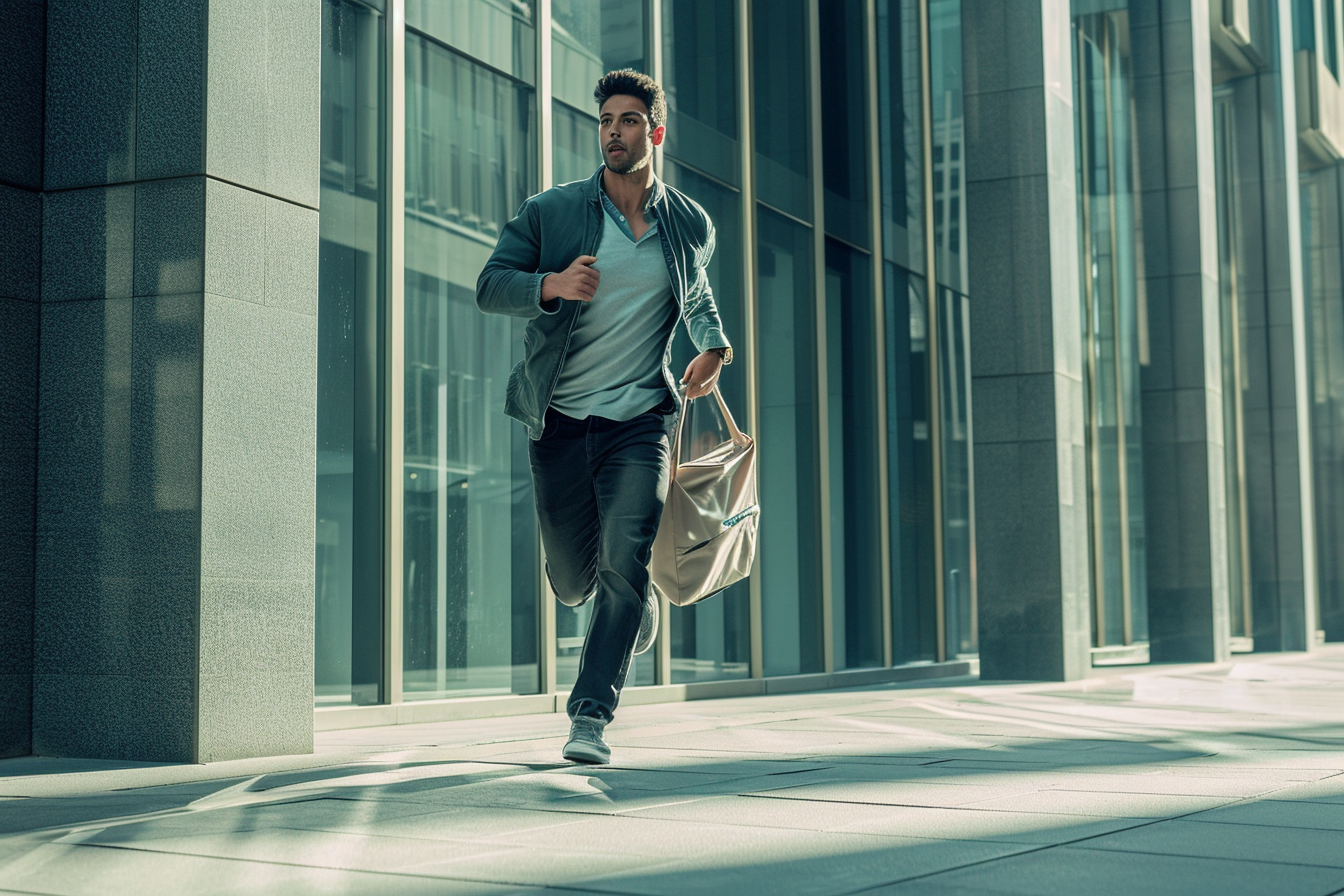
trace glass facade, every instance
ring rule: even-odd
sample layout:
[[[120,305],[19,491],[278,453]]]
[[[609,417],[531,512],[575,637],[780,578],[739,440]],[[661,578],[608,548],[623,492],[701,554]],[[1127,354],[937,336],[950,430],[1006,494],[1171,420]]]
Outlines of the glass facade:
[[[597,117],[593,94],[595,83],[607,71],[625,68],[646,71],[646,19],[643,4],[602,0],[556,0],[553,4],[552,71],[554,98],[554,183],[564,183],[589,177],[601,162],[597,149]]]
[[[774,447],[759,458],[759,484],[763,513],[769,507],[771,526],[762,526],[758,548],[763,607],[765,675],[823,671],[823,626],[820,470],[816,343],[817,317],[812,266],[813,238],[810,227],[763,207],[757,211],[757,284],[759,343],[769,349],[761,353],[757,363],[760,386],[758,440]]]
[[[1127,646],[1147,640],[1146,554],[1144,547],[1142,445],[1139,372],[1146,359],[1146,323],[1140,197],[1130,66],[1128,12],[1123,10],[1079,15],[1074,20],[1077,148],[1085,381],[1093,594],[1093,646]]]
[[[810,222],[813,216],[812,161],[812,105],[807,62],[812,56],[808,36],[808,10],[806,0],[778,0],[772,4],[752,4],[752,81],[753,89],[752,118],[755,147],[755,189],[758,200],[801,221]]]
[[[321,702],[386,702],[562,691],[574,681],[590,609],[554,605],[543,578],[523,430],[500,412],[510,367],[521,355],[521,323],[478,313],[474,282],[504,225],[524,199],[546,185],[589,177],[600,161],[592,85],[609,68],[660,69],[670,112],[659,174],[705,207],[716,224],[717,249],[708,274],[737,361],[724,370],[720,386],[739,419],[769,447],[760,460],[762,503],[768,508],[755,575],[709,602],[668,613],[666,645],[635,660],[627,684],[686,683],[889,666],[975,653],[967,296],[959,253],[966,224],[961,192],[959,6],[944,2],[844,0],[814,15],[807,0],[738,4],[704,0],[554,0],[550,4],[404,0],[405,34],[388,34],[381,13],[353,2],[327,2],[329,20],[361,22],[363,42],[324,61],[324,82],[332,82],[325,127],[351,129],[350,146],[324,143],[324,181],[363,201],[357,216],[340,197],[323,204],[323,232],[344,233],[344,268],[323,280],[332,315],[324,364],[323,390],[347,427],[322,462],[319,532],[319,655],[319,677]],[[402,158],[388,160],[388,98],[404,103]],[[399,459],[383,450],[389,401],[400,409]],[[371,178],[336,179],[337,165],[358,151]],[[401,568],[387,575],[381,537],[391,525]],[[393,203],[379,187],[399,165],[405,188]],[[387,259],[392,214],[404,220],[395,262]],[[388,71],[389,41],[399,41],[405,69]],[[683,368],[694,352],[684,337],[676,342],[674,364]],[[944,285],[932,301],[924,277],[932,269]],[[399,279],[398,307],[390,310],[386,285]],[[397,508],[399,526],[384,519],[384,506]],[[931,8],[934,50],[923,28]],[[385,480],[401,490],[387,501]]]
[[[925,86],[928,82],[921,59],[921,4],[912,0],[879,0],[876,10],[877,50],[877,98],[881,181],[881,221],[883,256],[882,299],[886,424],[889,555],[893,601],[891,632],[894,663],[930,661],[939,658],[939,598],[935,528],[939,514],[935,512],[931,375],[929,348],[929,317],[925,276],[929,268],[926,214],[933,212],[926,198],[924,138],[930,136],[923,114]]]
[[[536,99],[532,86],[474,61],[426,35],[408,30],[406,42],[406,144],[404,397],[403,686],[406,699],[535,692],[539,687],[537,628],[538,551],[524,432],[500,413],[511,364],[521,356],[521,324],[511,319],[480,314],[475,304],[475,281],[505,223],[536,188]]]
[[[736,6],[714,0],[664,0],[662,7],[662,66],[668,110],[668,127],[662,174],[666,181],[696,199],[708,211],[717,231],[717,248],[709,269],[710,283],[726,330],[735,343],[736,362],[724,368],[718,385],[741,425],[747,424],[748,383],[752,360],[748,339],[747,292],[743,213],[738,41],[741,32]],[[671,683],[748,678],[751,674],[750,583],[740,582],[713,600],[670,613]],[[678,338],[674,348],[673,372],[683,371],[694,354],[688,338]]]
[[[832,605],[836,668],[883,666],[882,559],[878,438],[878,382],[876,326],[871,257],[835,240],[826,241],[826,330],[828,467],[832,542]]]
[[[1309,324],[1311,367],[1311,417],[1315,511],[1318,550],[1319,626],[1326,640],[1344,639],[1344,557],[1334,548],[1344,537],[1344,251],[1344,181],[1337,166],[1306,171],[1302,177],[1302,204],[1303,284]]]
[[[941,540],[934,566],[941,564],[940,587],[942,656],[973,656],[977,649],[974,543],[969,346],[969,321],[966,188],[965,123],[960,0],[929,0],[931,195],[932,239],[936,288],[926,322],[930,364],[934,364],[936,406],[929,409],[936,416],[931,435],[939,453],[936,477],[940,482],[936,505]]]
[[[672,683],[731,678],[744,678],[750,675],[750,590],[747,582],[739,582],[712,600],[670,613]],[[729,334],[746,333],[746,310],[741,272],[744,266],[740,192],[671,159],[670,154],[662,173],[668,183],[694,197],[711,216],[717,231],[717,248],[709,269],[710,282],[724,326]],[[749,355],[739,337],[735,363],[722,369],[719,388],[740,425],[747,424]],[[682,333],[674,345],[673,372],[683,372],[695,354],[688,339]],[[689,158],[698,161],[693,147],[683,143],[681,147]]]
[[[1249,537],[1246,494],[1245,394],[1248,386],[1245,294],[1241,284],[1243,278],[1240,224],[1243,215],[1236,157],[1236,103],[1231,88],[1219,88],[1214,95],[1215,175],[1217,192],[1220,325],[1222,356],[1222,378],[1225,491],[1224,511],[1227,534],[1229,630],[1237,648],[1247,649],[1253,633]]]
[[[383,472],[385,464],[382,442],[385,364],[383,353],[385,181],[384,21],[375,10],[346,0],[324,0],[322,14],[321,202],[319,256],[316,537],[315,580],[315,692],[318,705],[369,704],[383,699]]]
[[[633,664],[629,685],[670,685],[878,668],[977,656],[982,595],[977,572],[972,335],[977,331],[969,236],[971,90],[975,72],[962,58],[965,23],[979,12],[958,0],[554,0],[324,1],[316,576],[317,702],[337,705],[563,692],[573,683],[591,608],[556,606],[544,580],[523,429],[500,413],[510,368],[521,356],[521,322],[479,313],[474,284],[502,229],[525,198],[551,185],[589,177],[600,162],[593,87],[601,73],[626,66],[657,75],[668,93],[668,135],[657,157],[659,175],[703,205],[715,222],[718,242],[708,276],[736,356],[720,385],[740,424],[759,438],[762,524],[756,572],[712,601],[667,612],[665,641]],[[1149,635],[1141,377],[1150,354],[1139,150],[1144,132],[1127,3],[1075,3],[1071,20],[1082,374],[1092,646],[1098,650],[1143,646]],[[1213,166],[1217,213],[1222,469],[1230,634],[1249,650],[1267,562],[1256,548],[1254,467],[1268,440],[1267,262],[1248,248],[1262,237],[1247,173],[1271,156],[1248,140],[1247,79],[1264,61],[1215,34]],[[1344,314],[1339,313],[1344,204],[1338,167],[1315,165],[1301,173],[1302,281],[1310,324],[1311,450],[1318,545],[1338,540],[1344,446]],[[1344,576],[1334,550],[1318,551],[1321,627],[1344,637]],[[694,354],[684,334],[673,348],[677,374]],[[716,425],[711,414],[693,414],[691,432]],[[1254,16],[1254,42],[1273,30]]]

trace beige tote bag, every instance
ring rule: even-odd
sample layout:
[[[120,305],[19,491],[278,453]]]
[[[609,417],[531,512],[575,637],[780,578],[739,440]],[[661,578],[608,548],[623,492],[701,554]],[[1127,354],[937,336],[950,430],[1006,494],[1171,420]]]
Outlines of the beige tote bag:
[[[672,474],[666,503],[652,551],[650,570],[653,583],[674,605],[686,606],[714,595],[747,576],[751,572],[757,540],[759,513],[755,442],[737,427],[716,385],[713,393],[731,438],[696,454],[692,460],[681,461],[683,436],[692,405],[687,401],[677,422],[671,449]]]

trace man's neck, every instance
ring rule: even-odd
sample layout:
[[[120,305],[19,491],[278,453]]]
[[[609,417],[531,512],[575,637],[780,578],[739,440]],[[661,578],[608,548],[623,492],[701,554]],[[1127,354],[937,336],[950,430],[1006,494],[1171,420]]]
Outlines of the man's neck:
[[[603,188],[613,204],[629,218],[636,212],[643,209],[653,188],[655,181],[652,165],[648,164],[628,174],[619,174],[608,168],[603,169]]]

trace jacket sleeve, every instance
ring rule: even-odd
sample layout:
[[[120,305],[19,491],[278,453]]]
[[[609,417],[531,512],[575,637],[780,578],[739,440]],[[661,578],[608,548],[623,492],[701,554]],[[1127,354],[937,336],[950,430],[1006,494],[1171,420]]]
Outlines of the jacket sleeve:
[[[541,284],[546,274],[538,271],[540,259],[540,238],[536,203],[530,200],[525,202],[518,215],[506,224],[491,256],[478,278],[476,299],[482,312],[530,318],[546,313],[554,313],[559,310],[559,300],[546,303],[554,307],[544,308],[541,299]]]
[[[709,282],[707,268],[715,247],[716,234],[711,224],[707,233],[707,239],[699,254],[693,281],[688,290],[683,311],[688,332],[698,353],[718,348],[727,348],[731,350],[731,345],[723,331],[722,324]]]

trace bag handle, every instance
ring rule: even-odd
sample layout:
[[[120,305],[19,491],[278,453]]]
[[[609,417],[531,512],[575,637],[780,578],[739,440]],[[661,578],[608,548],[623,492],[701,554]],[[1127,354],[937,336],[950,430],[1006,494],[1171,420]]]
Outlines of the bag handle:
[[[744,447],[750,443],[751,439],[740,430],[721,393],[716,382],[712,390],[722,414],[727,424],[731,438],[737,446]]]
[[[745,447],[751,443],[751,438],[740,430],[716,383],[712,391],[729,430],[730,437],[737,447]],[[683,404],[681,413],[679,414],[671,447],[671,470],[674,475],[679,464],[682,433],[691,399],[685,399],[686,384],[681,384],[681,389]]]

